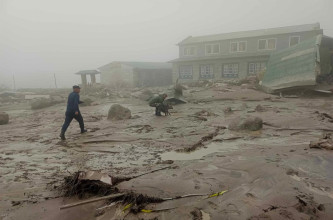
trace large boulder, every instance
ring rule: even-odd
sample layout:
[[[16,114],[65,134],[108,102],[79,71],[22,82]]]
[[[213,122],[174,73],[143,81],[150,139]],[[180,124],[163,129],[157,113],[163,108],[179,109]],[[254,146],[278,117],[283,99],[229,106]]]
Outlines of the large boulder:
[[[52,106],[52,105],[57,104],[49,99],[43,98],[39,98],[41,99],[36,99],[31,102],[31,109],[35,110],[36,109],[40,109]]]
[[[109,110],[108,113],[108,120],[119,120],[130,119],[131,117],[131,111],[129,109],[122,106],[118,104],[113,104]]]
[[[143,90],[135,92],[131,94],[133,96],[131,97],[137,98],[144,101],[148,101],[151,97],[153,97],[154,94],[153,93],[150,89],[143,89]]]
[[[261,118],[257,117],[249,117],[247,118],[238,118],[234,120],[229,124],[228,129],[231,130],[237,130],[235,131],[243,130],[256,131],[262,129],[263,125],[263,121]]]
[[[4,112],[0,112],[0,125],[8,124],[9,120],[9,115],[8,114]]]

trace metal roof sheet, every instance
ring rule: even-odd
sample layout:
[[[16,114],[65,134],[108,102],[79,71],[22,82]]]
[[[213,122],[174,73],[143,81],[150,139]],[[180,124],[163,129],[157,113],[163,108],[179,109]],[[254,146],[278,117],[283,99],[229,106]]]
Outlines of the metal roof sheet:
[[[320,62],[319,52],[319,48],[322,38],[322,34],[317,36],[313,38],[302,42],[295,46],[278,51],[272,53],[269,59],[267,66],[267,70],[262,81],[263,86],[270,91],[284,89],[292,87],[303,86],[311,86],[316,85],[316,62]]]
[[[290,26],[274,28],[255,30],[245,31],[226,33],[212,35],[198,36],[194,37],[190,36],[185,39],[179,43],[179,45],[186,44],[191,44],[203,42],[208,42],[224,40],[231,39],[245,38],[261,36],[275,35],[289,33],[306,32],[304,31],[322,30],[320,29],[320,25],[319,23],[315,23],[313,24],[306,24],[302,25]]]
[[[76,73],[74,73],[78,75],[89,74],[99,74],[101,73],[97,70],[82,70]]]
[[[100,67],[97,69],[101,69],[101,70],[110,68],[112,65],[116,64],[120,64],[129,66],[133,68],[144,69],[171,69],[172,67],[173,66],[169,63],[165,62],[138,62],[120,61],[115,61]]]

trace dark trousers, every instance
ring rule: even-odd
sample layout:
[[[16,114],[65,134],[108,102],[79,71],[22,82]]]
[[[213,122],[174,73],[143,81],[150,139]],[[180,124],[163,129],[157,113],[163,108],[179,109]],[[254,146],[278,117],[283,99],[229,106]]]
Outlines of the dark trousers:
[[[78,115],[75,115],[75,113],[66,113],[66,116],[65,121],[62,127],[62,132],[64,132],[65,133],[70,124],[73,119],[76,119],[79,123],[81,131],[81,132],[84,131],[84,123],[83,118],[80,112],[79,113]]]
[[[151,107],[155,107],[155,115],[157,115],[161,114],[162,105],[164,104],[154,103],[154,104],[150,104]]]

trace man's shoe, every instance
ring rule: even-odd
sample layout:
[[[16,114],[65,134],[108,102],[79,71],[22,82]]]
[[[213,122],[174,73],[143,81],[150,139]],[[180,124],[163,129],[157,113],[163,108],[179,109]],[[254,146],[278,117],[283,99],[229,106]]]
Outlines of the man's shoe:
[[[87,129],[85,129],[81,131],[81,135],[82,134],[87,132]]]
[[[61,140],[66,140],[65,135],[66,134],[62,131],[60,135]]]

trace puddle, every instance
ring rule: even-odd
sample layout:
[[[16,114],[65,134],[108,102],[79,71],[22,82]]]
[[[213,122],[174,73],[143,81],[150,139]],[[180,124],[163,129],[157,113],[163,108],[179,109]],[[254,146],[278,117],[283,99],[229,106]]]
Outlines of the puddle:
[[[221,143],[213,142],[209,144],[204,148],[201,148],[198,150],[191,152],[176,152],[174,151],[161,154],[161,159],[164,160],[193,160],[200,159],[205,156],[211,154],[215,153],[228,152],[239,149],[239,144],[238,146],[235,142],[229,143],[225,142]]]

